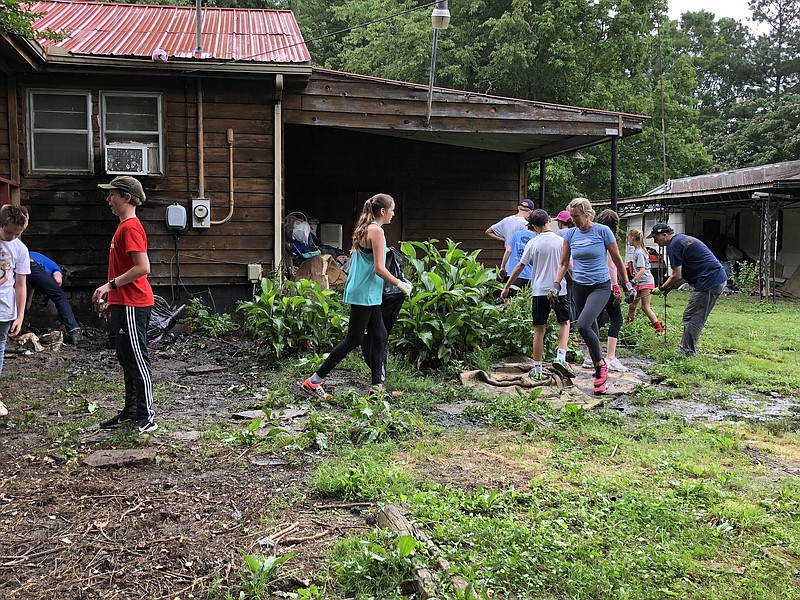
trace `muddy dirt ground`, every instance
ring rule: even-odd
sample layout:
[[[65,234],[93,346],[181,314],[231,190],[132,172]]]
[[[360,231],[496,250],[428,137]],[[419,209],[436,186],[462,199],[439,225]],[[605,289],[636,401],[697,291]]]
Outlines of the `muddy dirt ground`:
[[[337,507],[335,500],[314,495],[306,480],[320,457],[312,451],[265,455],[246,447],[204,443],[201,433],[216,423],[231,424],[233,412],[260,408],[259,391],[269,388],[270,371],[256,360],[253,346],[247,341],[219,342],[184,334],[151,350],[160,430],[150,440],[136,440],[98,429],[95,424],[121,407],[121,372],[113,351],[105,348],[105,336],[96,330],[77,348],[68,346],[27,356],[7,354],[1,394],[11,413],[0,421],[0,599],[170,599],[224,597],[213,592],[214,579],[235,585],[242,560],[236,549],[268,555],[296,552],[298,557],[284,566],[277,588],[291,591],[307,586],[323,567],[328,548],[339,539],[370,527],[368,511]],[[145,454],[141,462],[124,466],[93,467],[84,463],[94,452],[124,448]]]

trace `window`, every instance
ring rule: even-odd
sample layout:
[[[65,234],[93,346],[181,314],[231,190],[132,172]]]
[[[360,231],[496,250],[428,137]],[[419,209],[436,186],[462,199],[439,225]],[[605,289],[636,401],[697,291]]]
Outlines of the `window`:
[[[32,171],[80,172],[87,173],[92,172],[92,154],[90,121],[91,111],[91,97],[89,92],[29,91],[30,119],[30,162]]]
[[[162,174],[163,155],[162,136],[163,125],[160,94],[102,92],[101,97],[103,144],[106,172],[110,174]]]

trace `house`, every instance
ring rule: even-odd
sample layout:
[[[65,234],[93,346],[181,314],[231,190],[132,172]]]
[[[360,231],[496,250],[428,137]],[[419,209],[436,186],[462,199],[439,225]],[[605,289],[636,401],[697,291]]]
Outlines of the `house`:
[[[800,160],[798,160],[671,180],[640,197],[620,200],[617,204],[618,213],[627,223],[627,229],[638,228],[648,232],[655,222],[667,222],[679,233],[687,233],[704,241],[724,265],[741,253],[760,264],[760,285],[762,297],[774,296],[776,286],[797,273],[800,266],[800,240],[791,233],[800,230]]]
[[[43,13],[34,27],[70,31],[69,38],[57,43],[0,36],[0,195],[0,200],[23,203],[31,211],[31,224],[25,238],[29,246],[54,258],[68,269],[70,292],[87,314],[88,292],[105,280],[108,243],[116,224],[97,185],[121,173],[134,173],[143,183],[149,200],[137,211],[149,235],[152,285],[166,298],[203,292],[211,294],[218,309],[250,295],[259,269],[268,274],[285,263],[283,226],[286,215],[298,209],[339,230],[346,249],[357,209],[374,193],[387,192],[398,200],[398,215],[387,234],[390,241],[453,238],[468,250],[485,247],[484,260],[499,261],[503,251],[484,236],[485,227],[511,212],[527,191],[527,164],[598,144],[641,133],[646,117],[434,88],[428,115],[428,86],[313,68],[300,31],[290,11],[203,8],[199,16],[194,7],[54,1],[33,3],[32,8]],[[171,229],[165,220],[186,211],[187,228]]]

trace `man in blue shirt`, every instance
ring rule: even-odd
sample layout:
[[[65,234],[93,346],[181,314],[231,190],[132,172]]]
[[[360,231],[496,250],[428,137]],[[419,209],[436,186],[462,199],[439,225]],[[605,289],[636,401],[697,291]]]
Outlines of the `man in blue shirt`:
[[[61,287],[63,280],[62,271],[58,264],[42,254],[35,252],[30,252],[30,262],[31,272],[26,281],[34,290],[42,293],[55,304],[61,321],[67,332],[65,340],[71,344],[77,344],[81,339],[81,332],[68,299]],[[28,307],[32,301],[33,294],[28,294]]]
[[[727,275],[721,264],[703,242],[693,237],[683,234],[676,234],[668,224],[656,223],[647,237],[652,239],[661,247],[666,246],[672,272],[659,288],[665,294],[683,280],[695,287],[683,315],[683,334],[680,346],[680,352],[687,356],[695,356],[697,343],[707,318],[723,291],[727,280]]]

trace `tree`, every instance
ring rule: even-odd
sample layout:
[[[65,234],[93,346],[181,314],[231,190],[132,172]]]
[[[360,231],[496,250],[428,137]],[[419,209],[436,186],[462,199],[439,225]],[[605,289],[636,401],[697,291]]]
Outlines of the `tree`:
[[[57,41],[64,39],[66,32],[58,32],[48,29],[38,32],[34,31],[33,24],[44,12],[33,12],[27,3],[24,3],[20,0],[0,0],[3,9],[0,13],[0,33],[10,34],[33,40],[35,38],[52,40]]]

